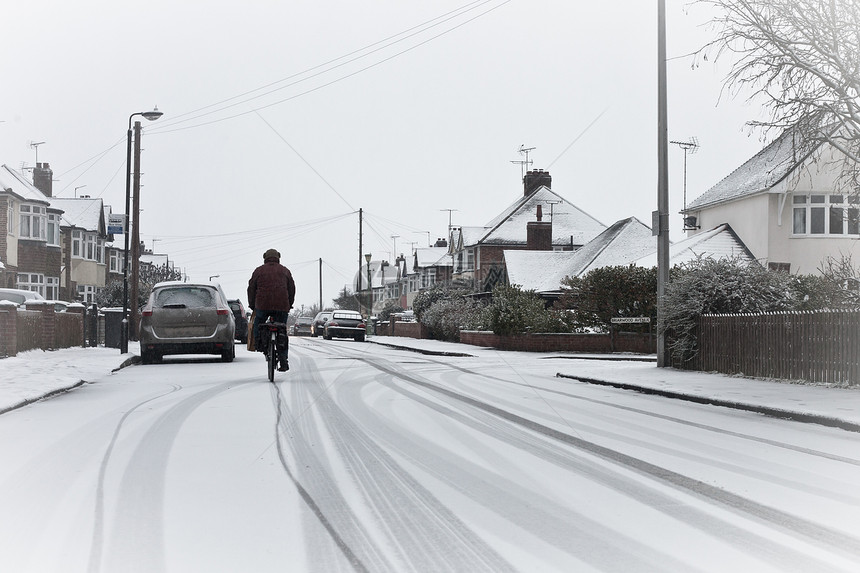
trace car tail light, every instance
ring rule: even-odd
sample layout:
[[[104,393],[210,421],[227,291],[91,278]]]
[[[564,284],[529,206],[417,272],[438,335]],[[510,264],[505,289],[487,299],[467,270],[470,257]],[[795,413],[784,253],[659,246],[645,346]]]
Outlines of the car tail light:
[[[218,308],[216,312],[217,312],[217,315],[229,315],[230,313],[230,311],[228,309]]]
[[[142,312],[142,316],[143,316],[147,317],[152,316],[152,310],[150,309],[144,309]]]
[[[326,324],[330,326],[337,327],[338,325],[338,323],[336,321],[332,320],[331,320]]]
[[[359,323],[357,326],[357,328],[362,328],[362,329],[366,328],[366,325],[363,323]]]

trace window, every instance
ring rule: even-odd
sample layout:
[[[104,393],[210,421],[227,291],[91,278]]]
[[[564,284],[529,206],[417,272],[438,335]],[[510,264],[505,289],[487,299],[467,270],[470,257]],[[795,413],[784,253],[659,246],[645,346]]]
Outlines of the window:
[[[96,236],[90,233],[85,233],[84,238],[85,248],[86,246],[84,258],[88,260],[96,260]]]
[[[834,236],[860,233],[860,200],[857,195],[846,196],[841,194],[814,194],[810,195],[794,195],[793,202],[792,232],[796,235],[825,236]]]
[[[474,249],[467,249],[466,254],[465,271],[471,271],[475,269],[475,254]]]
[[[71,234],[72,238],[72,257],[77,258],[82,258],[83,246],[83,235],[82,231],[78,230],[73,230]]]
[[[37,292],[44,297],[45,295],[45,279],[44,275],[36,273],[17,273],[17,288]]]
[[[60,244],[59,240],[60,234],[60,216],[56,214],[47,214],[47,244],[54,246],[59,246]]]
[[[7,215],[7,235],[14,235],[13,228],[13,223],[15,219],[15,201],[10,199],[8,204]]]
[[[422,269],[421,280],[421,288],[428,288],[435,284],[436,280],[436,268],[426,268]]]
[[[93,285],[78,285],[77,290],[78,298],[83,302],[89,304],[94,303],[96,296],[102,289]]]
[[[59,277],[46,277],[45,298],[49,300],[59,300],[59,289],[60,281]]]
[[[79,230],[72,230],[72,257],[104,263],[104,241],[95,234]]]
[[[19,237],[24,238],[46,240],[46,232],[47,222],[46,209],[42,206],[21,204],[20,208],[19,231]]]
[[[109,268],[110,272],[117,273],[123,272],[123,258],[124,252],[116,249],[110,249]]]

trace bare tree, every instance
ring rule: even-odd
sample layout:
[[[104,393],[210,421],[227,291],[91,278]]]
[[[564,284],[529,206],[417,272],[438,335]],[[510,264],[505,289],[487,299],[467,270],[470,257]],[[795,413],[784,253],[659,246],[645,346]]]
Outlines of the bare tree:
[[[826,141],[842,153],[841,182],[856,192],[860,183],[860,0],[695,0],[700,4],[714,6],[719,14],[711,21],[717,36],[696,53],[696,62],[729,54],[735,60],[723,86],[731,92],[750,90],[750,100],[763,100],[768,119],[747,122],[751,127],[780,133],[790,129],[801,135],[798,142],[810,151]]]

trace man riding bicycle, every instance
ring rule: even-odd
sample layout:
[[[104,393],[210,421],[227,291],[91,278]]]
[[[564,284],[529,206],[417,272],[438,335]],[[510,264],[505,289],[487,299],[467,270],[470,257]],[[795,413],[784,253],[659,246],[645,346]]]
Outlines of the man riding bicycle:
[[[275,249],[269,249],[263,254],[264,264],[254,270],[249,281],[247,292],[249,308],[255,311],[253,330],[254,337],[257,342],[257,351],[266,351],[261,342],[266,338],[261,333],[261,327],[270,315],[275,322],[286,324],[295,299],[295,284],[290,270],[279,263],[281,254]],[[288,357],[288,346],[286,342],[283,348],[278,348],[279,371],[285,371],[289,370]]]

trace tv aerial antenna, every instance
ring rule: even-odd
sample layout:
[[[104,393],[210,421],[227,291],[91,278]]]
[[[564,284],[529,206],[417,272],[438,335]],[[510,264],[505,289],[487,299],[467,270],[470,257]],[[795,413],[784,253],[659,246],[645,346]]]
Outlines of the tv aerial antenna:
[[[686,199],[687,177],[687,156],[696,152],[699,147],[698,139],[694,136],[687,141],[670,141],[671,144],[678,145],[684,152],[683,192],[683,210],[686,214]],[[691,225],[690,217],[684,216],[683,223],[683,231],[694,230],[699,228],[693,220]]]
[[[545,202],[550,205],[550,222],[554,221],[553,220],[553,209],[555,204],[559,204],[564,202],[561,200],[546,200]]]
[[[38,147],[43,144],[47,142],[44,141],[38,142],[31,141],[29,144],[30,147],[35,150],[35,162],[38,167]]]
[[[519,147],[518,152],[525,157],[525,160],[512,160],[511,163],[515,164],[519,164],[521,167],[521,177],[524,178],[526,169],[534,162],[529,159],[529,153],[537,148],[533,147],[526,148],[524,144]]]

